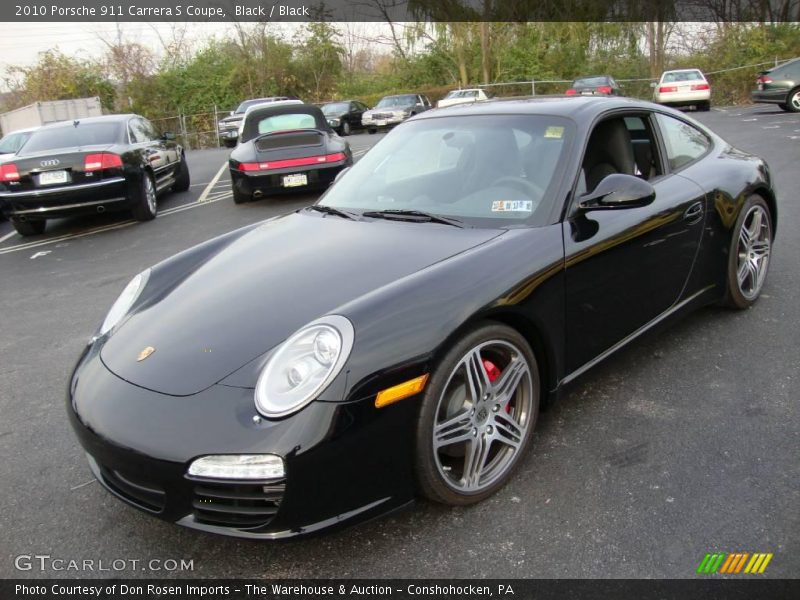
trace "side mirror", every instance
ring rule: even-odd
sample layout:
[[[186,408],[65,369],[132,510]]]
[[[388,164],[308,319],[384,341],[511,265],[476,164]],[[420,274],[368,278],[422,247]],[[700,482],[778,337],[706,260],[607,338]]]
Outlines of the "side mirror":
[[[166,141],[174,141],[176,138],[176,134],[172,132],[167,131],[162,133],[162,139]]]
[[[581,211],[586,212],[593,210],[611,210],[633,208],[645,206],[653,202],[656,196],[656,192],[653,186],[648,182],[631,175],[623,174],[610,174],[603,179],[592,192],[581,196],[578,206]]]
[[[335,176],[333,183],[336,183],[346,172],[350,170],[351,167],[347,167],[343,169]]]
[[[657,83],[655,82],[650,82],[649,86],[652,88],[655,88],[657,85]]]

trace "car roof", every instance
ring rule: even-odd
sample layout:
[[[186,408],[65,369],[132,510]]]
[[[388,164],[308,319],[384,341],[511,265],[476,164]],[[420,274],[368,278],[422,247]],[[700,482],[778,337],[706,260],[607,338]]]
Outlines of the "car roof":
[[[120,114],[106,115],[94,117],[88,117],[55,122],[41,126],[39,129],[49,129],[61,127],[73,126],[75,122],[82,124],[86,124],[102,122],[116,122],[121,123],[135,117],[142,118],[141,115],[130,113]]]
[[[260,103],[249,106],[246,110],[244,114],[246,115],[251,112],[258,109],[265,107],[273,107],[291,105],[301,105],[305,103],[300,100],[294,100],[288,99],[286,100],[281,100],[265,102]]]
[[[558,95],[515,98],[494,98],[485,102],[456,105],[424,112],[412,118],[415,120],[447,116],[520,114],[562,116],[578,121],[590,121],[603,112],[615,109],[646,109],[663,108],[650,102],[624,97],[595,97]]]
[[[40,126],[34,126],[36,127],[31,127],[18,129],[11,131],[4,135],[0,139],[15,134],[23,133],[32,132],[40,128]]]

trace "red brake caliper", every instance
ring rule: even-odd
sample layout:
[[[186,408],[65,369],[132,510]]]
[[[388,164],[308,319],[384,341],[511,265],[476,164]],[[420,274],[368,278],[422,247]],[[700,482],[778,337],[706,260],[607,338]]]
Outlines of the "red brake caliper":
[[[492,362],[488,360],[484,359],[482,362],[487,375],[490,382],[494,382],[499,378],[501,374],[501,370]],[[506,412],[510,414],[510,405],[506,405]]]

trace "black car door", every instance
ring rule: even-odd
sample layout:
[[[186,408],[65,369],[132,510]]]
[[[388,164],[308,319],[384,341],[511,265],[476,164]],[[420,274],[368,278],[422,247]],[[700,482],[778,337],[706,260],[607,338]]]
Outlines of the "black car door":
[[[568,217],[564,222],[566,306],[566,372],[577,375],[596,358],[659,317],[678,302],[691,270],[702,233],[704,214],[704,191],[670,168],[654,117],[651,113],[639,112],[628,114],[616,114],[596,124],[587,146]],[[576,208],[581,194],[594,189],[603,175],[610,172],[626,173],[650,181],[656,192],[655,200],[647,206],[614,210],[581,212]]]
[[[360,106],[358,102],[351,102],[349,106],[349,117],[350,123],[352,127],[361,127],[361,120],[363,113],[364,109]]]
[[[131,120],[132,136],[135,136],[137,144],[143,154],[144,161],[149,164],[154,174],[156,187],[160,190],[171,183],[171,179],[178,164],[175,143],[169,144],[159,136],[156,130],[150,122],[141,117],[136,117]]]

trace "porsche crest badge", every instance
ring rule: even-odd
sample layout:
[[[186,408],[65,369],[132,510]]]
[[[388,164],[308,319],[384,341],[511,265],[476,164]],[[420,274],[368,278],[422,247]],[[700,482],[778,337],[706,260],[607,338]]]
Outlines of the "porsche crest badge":
[[[140,362],[146,359],[155,352],[155,347],[149,346],[143,349],[139,354],[137,358],[137,362]]]

